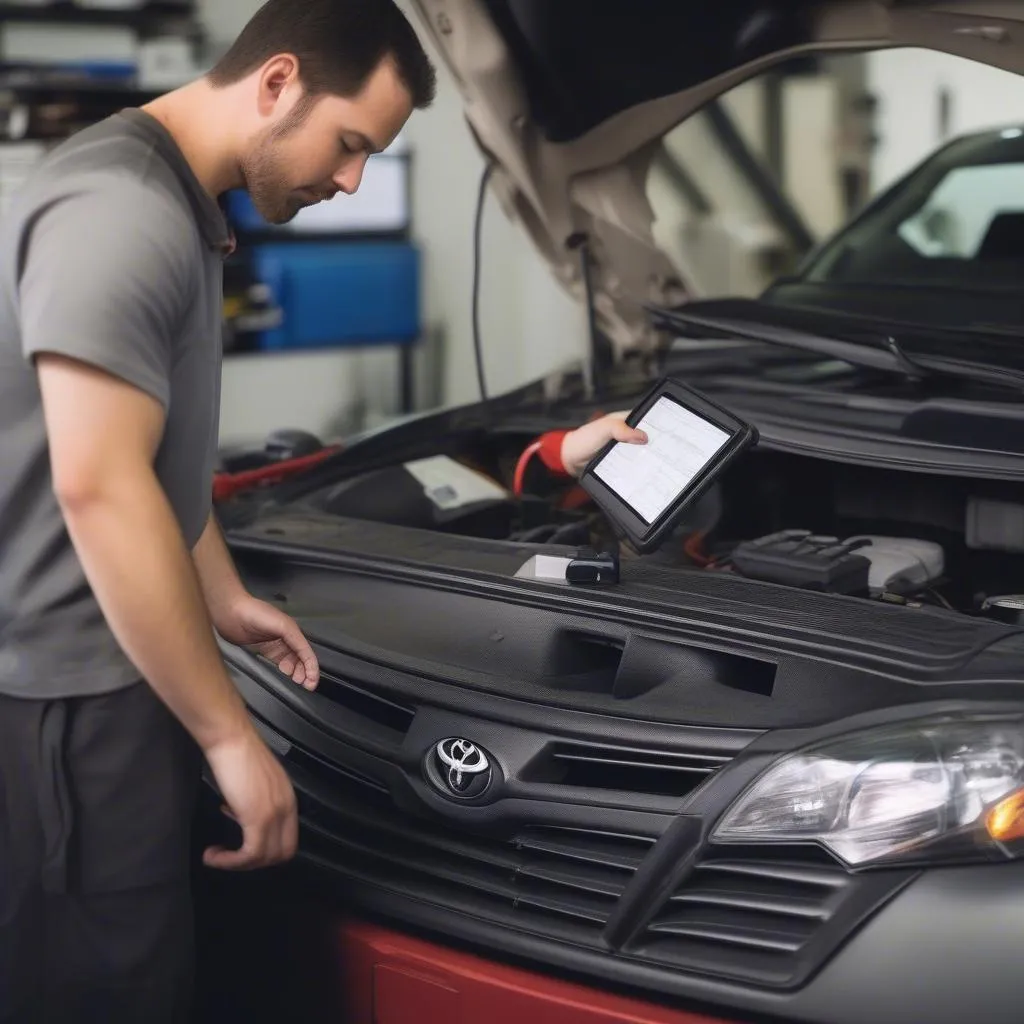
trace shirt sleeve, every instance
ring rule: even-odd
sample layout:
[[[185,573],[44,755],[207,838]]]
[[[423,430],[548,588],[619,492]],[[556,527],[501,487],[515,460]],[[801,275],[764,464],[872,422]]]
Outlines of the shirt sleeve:
[[[170,398],[170,374],[183,315],[191,299],[189,265],[194,258],[195,232],[186,214],[178,211],[168,197],[132,183],[120,189],[106,188],[79,192],[53,203],[37,217],[23,240],[19,292],[22,352],[29,361],[44,352],[71,357],[114,375],[147,393],[167,408]]]
[[[540,439],[540,446],[538,450],[538,456],[550,472],[556,475],[569,476],[562,459],[562,445],[569,430],[553,430],[542,435]]]

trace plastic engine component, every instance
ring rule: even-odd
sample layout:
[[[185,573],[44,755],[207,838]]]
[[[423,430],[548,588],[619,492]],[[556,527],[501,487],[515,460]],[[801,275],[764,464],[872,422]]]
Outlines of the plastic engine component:
[[[816,591],[854,595],[868,593],[870,561],[855,550],[859,545],[832,537],[814,535],[804,530],[787,530],[740,544],[732,554],[734,567],[743,575],[755,579]]]
[[[944,571],[945,561],[944,551],[938,544],[918,539],[862,535],[842,540],[835,537],[814,535],[804,530],[788,530],[741,544],[733,554],[733,562],[739,572],[748,577],[811,590],[852,595],[888,592],[906,594],[917,591],[939,579]]]
[[[981,610],[983,614],[998,621],[1017,626],[1024,624],[1024,595],[1005,595],[989,597],[984,602]]]
[[[936,581],[942,576],[945,566],[945,556],[942,547],[935,543],[917,539],[873,536],[861,536],[850,539],[849,543],[867,545],[858,548],[858,553],[870,561],[868,584],[871,591],[877,593],[884,591],[904,594],[916,591]]]
[[[966,543],[969,548],[977,550],[992,550],[1019,553],[1024,552],[1024,505],[973,497],[968,499],[966,519]]]
[[[443,496],[439,499],[440,487],[431,492],[401,464],[365,473],[334,486],[321,500],[324,511],[341,516],[435,531],[463,533],[492,539],[506,539],[513,527],[516,508],[515,502],[497,496],[487,497],[482,492],[477,501],[473,496],[461,503],[446,503]]]

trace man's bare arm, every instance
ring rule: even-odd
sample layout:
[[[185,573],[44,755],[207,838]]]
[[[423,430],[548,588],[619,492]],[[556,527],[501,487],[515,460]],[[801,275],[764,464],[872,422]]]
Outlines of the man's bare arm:
[[[200,745],[245,836],[241,851],[208,851],[207,862],[226,867],[258,866],[292,856],[297,836],[293,791],[286,775],[257,735],[220,656],[192,558],[152,466],[163,428],[163,410],[153,398],[116,378],[66,357],[44,354],[36,359],[47,427],[54,488],[73,544],[93,591],[118,642],[140,672]]]
[[[212,512],[202,535],[192,550],[192,556],[206,604],[216,628],[219,619],[227,618],[232,607],[247,596],[247,592],[240,578],[224,540],[223,535]]]

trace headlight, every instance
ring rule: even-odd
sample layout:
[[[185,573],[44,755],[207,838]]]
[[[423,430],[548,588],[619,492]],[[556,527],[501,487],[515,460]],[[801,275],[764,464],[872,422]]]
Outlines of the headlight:
[[[712,835],[716,842],[819,842],[850,865],[911,858],[1014,857],[1016,841],[1024,839],[1024,729],[1021,718],[969,718],[921,722],[855,734],[789,755],[768,769],[723,817]]]

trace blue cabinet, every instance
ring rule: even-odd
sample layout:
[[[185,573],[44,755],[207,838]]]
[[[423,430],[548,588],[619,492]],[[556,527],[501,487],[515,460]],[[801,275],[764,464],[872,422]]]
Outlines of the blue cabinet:
[[[421,259],[418,249],[409,242],[353,242],[257,244],[251,251],[253,277],[270,288],[273,302],[284,314],[280,327],[261,333],[256,345],[263,351],[330,347],[415,344],[421,333],[420,300]]]

